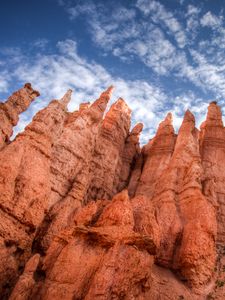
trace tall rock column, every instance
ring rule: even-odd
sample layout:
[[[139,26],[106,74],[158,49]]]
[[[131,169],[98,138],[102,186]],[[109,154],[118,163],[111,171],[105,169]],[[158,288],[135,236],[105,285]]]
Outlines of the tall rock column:
[[[191,112],[186,111],[183,122],[179,131],[173,156],[169,167],[177,173],[175,186],[177,211],[181,220],[183,229],[180,238],[177,242],[174,258],[174,267],[179,269],[180,273],[188,282],[191,286],[196,287],[204,286],[211,280],[215,266],[216,254],[215,250],[216,224],[216,219],[214,207],[207,201],[202,192],[201,180],[203,175],[199,150],[198,135],[198,131],[195,127],[195,119]]]
[[[19,114],[23,112],[28,108],[30,104],[36,97],[40,95],[38,91],[33,90],[30,83],[26,83],[23,88],[22,88],[11,95],[5,103],[0,103],[0,151],[9,141],[9,140],[13,133],[13,126],[16,126],[18,122],[19,118]]]
[[[50,159],[53,143],[61,134],[66,114],[66,107],[70,97],[70,90],[61,101],[54,100],[44,109],[37,113],[30,124],[26,127],[24,132],[18,135],[17,138],[0,152],[0,215],[1,221],[0,230],[1,256],[5,256],[5,265],[3,266],[6,275],[13,265],[14,270],[8,273],[16,273],[30,254],[32,240],[37,227],[39,226],[43,219],[45,211],[48,206],[48,202],[50,194]],[[3,286],[7,279],[7,275],[2,282]]]
[[[172,123],[172,116],[170,112],[159,125],[156,135],[143,149],[144,164],[135,196],[133,200],[135,202],[141,196],[146,197],[153,207],[155,211],[156,218],[160,229],[160,245],[157,254],[157,263],[163,266],[171,268],[173,263],[173,254],[176,241],[181,231],[181,222],[177,210],[175,198],[176,170],[168,169],[170,164],[174,149],[176,140],[176,135],[175,135]]]
[[[91,163],[91,179],[86,198],[86,201],[100,199],[111,199],[113,195],[113,189],[114,185],[116,170],[119,160],[123,153],[124,148],[126,139],[129,135],[131,111],[123,99],[120,98],[113,104],[104,119],[97,137],[96,144],[93,155],[93,159]]]
[[[208,108],[208,111],[206,121],[202,123],[201,127],[200,136],[200,150],[204,175],[202,179],[203,192],[205,196],[212,204],[216,208],[217,212],[218,230],[217,239],[217,243],[222,245],[225,241],[225,178],[224,167],[223,162],[225,162],[225,131],[222,120],[222,115],[220,107],[215,102],[211,102]]]
[[[172,123],[172,114],[168,113],[164,121],[162,121],[159,125],[156,135],[147,145],[143,147],[142,151],[144,158],[144,163],[143,170],[141,174],[140,181],[137,188],[136,195],[144,195],[150,198],[153,196],[154,192],[155,184],[169,164],[175,145],[176,137]]]

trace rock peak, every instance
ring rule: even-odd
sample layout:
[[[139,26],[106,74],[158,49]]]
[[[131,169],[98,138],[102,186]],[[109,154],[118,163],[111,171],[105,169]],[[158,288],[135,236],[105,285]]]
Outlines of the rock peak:
[[[26,83],[23,88],[22,88],[15,92],[9,97],[5,103],[0,103],[0,118],[1,122],[0,135],[0,149],[2,149],[9,141],[13,133],[13,126],[16,126],[19,120],[19,114],[27,110],[27,109],[36,97],[40,95],[41,94],[37,91],[33,90],[33,89],[30,83]]]
[[[219,126],[223,126],[222,118],[222,114],[220,106],[219,105],[218,106],[216,101],[211,101],[208,107],[208,110],[205,124],[206,126],[209,125],[209,126],[214,125]]]
[[[66,108],[67,108],[67,106],[71,100],[72,90],[73,89],[68,89],[64,96],[59,100],[62,105]]]
[[[195,122],[195,118],[191,111],[188,109],[187,109],[184,115],[184,119],[183,122]]]
[[[143,123],[137,123],[133,128],[130,134],[133,135],[138,135],[142,132],[144,124],[143,126]]]
[[[178,132],[178,137],[177,144],[179,144],[178,141],[182,140],[184,143],[184,140],[188,137],[186,136],[190,134],[195,127],[195,118],[191,111],[189,109],[185,112],[183,120]]]
[[[169,121],[167,122],[170,123],[172,126],[173,117],[171,112],[169,112],[166,116],[165,121]]]
[[[217,105],[217,101],[213,100],[215,101],[212,101],[208,104],[213,104]]]
[[[166,116],[164,120],[161,122],[160,123],[157,130],[156,136],[163,134],[174,133],[173,123],[172,125],[173,119],[172,114],[170,111]]]
[[[101,117],[102,116],[112,95],[113,89],[114,89],[113,86],[111,86],[106,89],[106,90],[102,92],[100,96],[91,106],[92,109],[97,109],[100,113]]]
[[[109,86],[106,90],[105,93],[109,95],[109,97],[111,97],[114,89],[114,86],[113,85]]]
[[[117,100],[112,106],[114,106],[114,108],[121,111],[121,110],[125,110],[129,113],[131,113],[131,110],[126,102],[123,98],[119,97]]]
[[[33,90],[31,83],[26,83],[25,82],[24,87],[30,94],[32,94],[36,96],[33,98],[37,97],[41,96],[40,95],[39,91],[35,90]]]

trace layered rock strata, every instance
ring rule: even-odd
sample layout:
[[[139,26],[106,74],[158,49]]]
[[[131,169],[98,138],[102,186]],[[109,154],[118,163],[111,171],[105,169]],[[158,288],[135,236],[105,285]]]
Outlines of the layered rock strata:
[[[38,93],[28,84],[16,93],[6,102],[1,105],[0,197],[0,251],[2,262],[0,269],[0,293],[2,299],[106,299],[154,299],[222,299],[224,294],[224,263],[225,223],[224,188],[225,134],[220,107],[214,102],[210,103],[207,116],[199,131],[195,126],[195,119],[191,111],[186,112],[177,135],[174,131],[171,112],[160,124],[155,136],[144,147],[140,148],[139,139],[143,126],[140,122],[130,130],[131,110],[121,97],[105,112],[113,90],[112,86],[103,92],[95,102],[81,104],[78,111],[68,112],[66,108],[71,96],[70,89],[60,101],[53,100],[47,107],[36,114],[30,124],[10,143],[9,138],[12,134],[12,126],[16,125],[19,113],[25,110]]]

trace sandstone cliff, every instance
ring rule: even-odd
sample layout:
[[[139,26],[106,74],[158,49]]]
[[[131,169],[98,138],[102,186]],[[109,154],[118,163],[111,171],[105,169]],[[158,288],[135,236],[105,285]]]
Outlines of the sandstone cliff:
[[[174,131],[171,112],[160,124],[155,136],[146,146],[140,147],[139,138],[143,125],[139,123],[131,129],[131,110],[121,97],[105,112],[114,88],[110,87],[92,103],[82,103],[78,111],[68,112],[67,105],[71,97],[70,89],[61,100],[53,100],[47,107],[36,114],[30,124],[11,143],[12,127],[18,123],[18,114],[25,110],[39,93],[27,84],[0,106],[0,127],[1,131],[0,150],[0,253],[1,257],[0,276],[0,299],[69,299],[138,299],[142,300],[157,299],[221,299],[225,297],[224,257],[225,241],[225,134],[220,107],[214,102],[210,103],[206,119],[199,131],[195,126],[195,119],[191,111],[186,112],[177,135]]]

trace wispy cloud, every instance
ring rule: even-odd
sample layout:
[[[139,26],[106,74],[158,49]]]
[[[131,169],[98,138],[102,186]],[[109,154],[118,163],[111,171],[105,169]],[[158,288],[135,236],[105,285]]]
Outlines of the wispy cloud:
[[[218,63],[214,62],[214,64],[210,63],[206,57],[198,52],[199,51],[191,50],[190,53],[196,65],[195,67],[190,67],[187,70],[186,76],[191,80],[197,85],[198,85],[204,89],[214,91],[214,92],[217,97],[224,96],[225,96],[225,66],[223,65],[219,65]]]
[[[29,109],[27,113],[22,114],[19,125],[16,129],[17,132],[22,130],[30,122],[33,115],[39,110],[46,106],[51,99],[56,98],[60,98],[68,88],[72,88],[74,91],[71,103],[69,105],[69,110],[72,111],[78,108],[79,103],[86,101],[92,101],[98,97],[101,92],[111,84],[115,85],[115,91],[112,98],[111,103],[120,97],[124,98],[133,111],[132,122],[133,125],[138,122],[143,122],[145,126],[144,134],[142,136],[142,143],[146,143],[155,133],[158,123],[164,118],[168,111],[174,112],[174,124],[176,129],[178,129],[183,114],[186,109],[191,107],[195,110],[197,117],[202,116],[203,111],[198,112],[199,102],[203,108],[208,103],[196,97],[194,93],[184,93],[173,100],[167,95],[163,89],[159,87],[142,80],[125,80],[122,78],[113,76],[100,65],[89,61],[78,55],[76,42],[72,40],[59,41],[57,47],[59,52],[51,55],[39,55],[34,58],[26,58],[25,53],[22,59],[23,63],[14,64],[11,74],[11,79],[23,82],[31,81],[33,86],[41,92],[41,97],[34,101]],[[9,83],[5,82],[6,86]]]
[[[216,28],[214,27],[218,27],[222,25],[222,21],[223,21],[222,17],[220,15],[219,17],[213,14],[209,11],[201,18],[200,22],[202,26]]]
[[[224,68],[223,68],[225,53],[225,31],[221,14],[215,15],[210,11],[204,12],[202,6],[190,4],[186,6],[182,4],[185,11],[180,19],[179,6],[177,12],[168,10],[165,6],[158,1],[152,0],[137,0],[134,6],[128,8],[121,5],[109,7],[90,1],[77,5],[69,5],[65,0],[65,6],[71,17],[75,18],[82,15],[86,16],[93,41],[97,46],[103,48],[106,52],[111,54],[126,62],[138,60],[154,72],[160,76],[170,76],[172,75],[182,81],[188,81],[199,87],[204,91],[210,91],[214,93],[218,96],[225,96],[224,83]],[[214,30],[207,35],[207,39],[198,36],[202,27],[209,27]],[[205,59],[200,61],[199,58],[205,56]],[[141,17],[137,18],[141,13]],[[217,51],[221,48],[221,52]]]
[[[90,37],[90,44],[110,59],[118,63],[125,62],[136,72],[136,66],[147,70],[144,77],[133,76],[134,80],[125,79],[121,76],[106,70],[106,66],[101,65],[78,54],[79,45],[72,39],[58,42],[56,50],[50,53],[43,51],[48,45],[48,40],[35,40],[33,46],[40,50],[39,55],[31,56],[19,48],[0,48],[0,53],[8,59],[1,59],[0,64],[5,71],[0,71],[0,92],[9,92],[12,80],[21,82],[30,81],[41,91],[41,98],[33,103],[28,115],[23,115],[21,124],[25,126],[35,112],[46,105],[50,99],[61,96],[67,88],[72,88],[74,92],[73,99],[70,105],[70,110],[74,110],[81,101],[91,101],[98,97],[99,93],[109,85],[114,84],[116,88],[113,100],[120,96],[126,100],[133,110],[133,122],[144,121],[146,129],[142,140],[147,140],[155,131],[157,124],[169,110],[174,113],[174,121],[177,128],[184,112],[188,108],[192,108],[197,117],[197,124],[202,120],[209,97],[225,97],[225,32],[224,21],[220,13],[216,14],[204,7],[201,3],[189,4],[185,1],[177,1],[175,9],[168,8],[167,2],[158,0],[137,0],[127,5],[122,1],[115,6],[110,0],[106,6],[104,1],[81,1],[57,0],[58,4],[65,9],[71,21],[71,26],[81,19],[85,24],[85,38]],[[173,90],[173,86],[179,86],[179,90]],[[190,92],[191,87],[196,93]],[[220,104],[225,104],[222,100]]]
[[[179,47],[182,48],[186,45],[186,37],[185,32],[180,23],[174,16],[172,12],[168,11],[160,2],[152,0],[138,0],[136,4],[136,5],[146,16],[150,16],[150,17],[153,21],[153,22],[158,24],[163,25],[168,29],[168,33],[172,35],[175,39]]]
[[[58,53],[51,55],[37,55],[39,56],[27,59],[25,53],[22,59],[23,63],[14,64],[11,73],[11,79],[23,82],[32,82],[33,86],[41,92],[41,97],[34,101],[27,113],[22,114],[19,127],[17,127],[17,131],[21,131],[26,124],[30,121],[32,117],[37,111],[46,106],[49,101],[54,98],[58,98],[62,96],[68,88],[72,88],[74,91],[72,100],[69,106],[70,111],[76,109],[81,102],[88,101],[92,101],[97,98],[102,91],[112,84],[116,87],[112,100],[113,101],[120,97],[124,98],[133,111],[133,123],[143,121],[147,130],[146,135],[142,137],[144,141],[153,133],[163,111],[167,101],[167,97],[163,90],[142,80],[126,81],[122,78],[113,76],[104,69],[101,65],[85,60],[77,54],[77,46],[75,41],[71,40],[57,42]]]
[[[196,37],[199,31],[200,24],[199,23],[199,14],[201,13],[201,9],[198,7],[190,4],[187,6],[187,10],[185,15],[186,25],[186,32],[188,39],[188,43],[191,44]]]
[[[2,72],[2,74],[0,74],[0,92],[4,93],[8,92],[9,84],[8,80],[7,79],[8,75],[9,76],[7,72]]]

